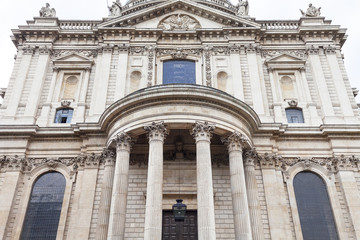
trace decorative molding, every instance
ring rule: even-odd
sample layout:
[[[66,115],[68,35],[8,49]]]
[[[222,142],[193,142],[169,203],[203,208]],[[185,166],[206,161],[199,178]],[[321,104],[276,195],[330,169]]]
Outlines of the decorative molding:
[[[222,137],[221,139],[222,143],[223,143],[226,145],[229,152],[236,151],[242,151],[243,148],[245,143],[248,142],[247,138],[242,134],[236,131],[236,132],[233,133],[225,137]]]
[[[193,126],[192,130],[190,132],[194,139],[205,140],[209,140],[212,138],[213,132],[215,129],[215,125],[211,124],[210,125],[207,121],[203,122],[197,121]]]
[[[145,55],[146,51],[146,47],[142,46],[133,46],[131,47],[130,48],[130,55]]]
[[[175,14],[166,18],[159,23],[158,27],[166,31],[193,31],[201,27],[200,23],[194,18],[190,16],[182,14]]]
[[[39,47],[39,54],[42,55],[52,55],[53,53],[53,52],[52,48],[49,48],[49,47],[45,45],[46,46],[43,46]]]
[[[157,55],[160,56],[169,55],[174,59],[184,59],[189,55],[195,55],[200,56],[202,52],[202,49],[194,49],[188,48],[190,49],[179,48],[175,48],[177,49],[157,49]]]
[[[298,105],[298,101],[296,100],[292,100],[288,101],[289,106],[293,108],[296,108]]]
[[[255,164],[257,160],[260,164],[261,168],[269,168],[280,169],[286,171],[288,168],[300,163],[301,163],[304,169],[305,170],[310,168],[311,164],[315,164],[325,168],[329,171],[334,172],[344,170],[357,171],[360,166],[360,158],[353,156],[348,156],[340,155],[342,156],[324,157],[303,158],[297,157],[292,157],[288,158],[275,154],[270,154],[266,153],[263,155],[258,154],[254,149],[244,150],[244,161],[246,165],[250,161],[251,165],[253,160]]]
[[[167,136],[169,133],[165,126],[164,122],[152,122],[152,124],[150,125],[144,126],[144,130],[147,132],[147,136],[149,139],[150,140],[159,140],[164,141]]]
[[[241,46],[233,44],[234,45],[231,45],[229,46],[230,54],[240,54]]]
[[[66,55],[77,54],[81,55],[85,57],[96,57],[98,53],[98,50],[94,49],[93,50],[77,49],[73,49],[71,50],[53,50],[53,56],[56,58],[58,58]]]
[[[35,51],[35,47],[34,47],[27,45],[19,49],[23,50],[22,51],[24,55],[33,55]]]
[[[262,52],[261,51],[261,48],[253,44],[247,44],[249,45],[245,45],[245,50],[247,54],[258,53]]]
[[[147,86],[149,87],[153,85],[153,77],[154,67],[155,55],[156,47],[152,46],[147,46],[146,48],[148,52],[148,69]]]
[[[215,47],[216,46],[212,47],[212,51],[214,55],[230,55],[230,47],[228,46],[217,46]]]
[[[0,169],[5,169],[5,171],[17,171],[28,172],[38,167],[42,166],[46,166],[49,168],[54,170],[60,164],[64,165],[68,167],[72,167],[72,171],[78,171],[79,167],[90,168],[96,168],[100,166],[98,165],[105,164],[114,163],[116,158],[114,152],[110,150],[105,150],[99,154],[91,153],[93,154],[82,154],[75,157],[65,157],[31,158],[21,157],[17,155],[11,156],[0,156]]]
[[[262,50],[262,56],[266,58],[270,58],[279,55],[284,54],[288,54],[302,58],[305,58],[306,56],[306,51],[304,50]]]
[[[71,101],[67,100],[62,100],[61,102],[61,106],[64,107],[70,107],[71,103]]]
[[[211,87],[212,83],[211,65],[211,64],[212,46],[205,46],[204,49],[205,64],[206,80],[206,86]]]

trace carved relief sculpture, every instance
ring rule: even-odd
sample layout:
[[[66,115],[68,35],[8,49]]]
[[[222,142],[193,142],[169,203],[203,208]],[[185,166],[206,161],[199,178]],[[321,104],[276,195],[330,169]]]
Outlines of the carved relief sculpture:
[[[321,14],[320,9],[321,11],[321,7],[319,8],[314,7],[311,3],[310,3],[308,8],[306,12],[304,12],[304,11],[300,9],[301,12],[303,17],[319,17]]]
[[[191,30],[189,31],[194,30],[201,27],[198,21],[195,19],[187,15],[178,14],[176,15],[172,15],[166,18],[162,21],[160,22],[159,27],[167,31],[185,30],[186,31]]]
[[[47,18],[51,18],[56,17],[56,10],[54,8],[50,8],[50,4],[48,3],[46,3],[46,6],[41,8],[40,13],[40,17]]]

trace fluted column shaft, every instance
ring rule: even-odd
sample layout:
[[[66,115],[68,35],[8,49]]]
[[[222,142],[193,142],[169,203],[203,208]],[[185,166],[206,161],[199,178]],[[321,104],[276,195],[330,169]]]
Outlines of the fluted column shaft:
[[[108,239],[124,239],[125,226],[126,216],[127,198],[128,192],[128,182],[129,162],[130,156],[131,140],[130,136],[123,132],[117,135],[116,142],[116,159],[114,179],[112,194],[110,214],[108,235]]]
[[[108,231],[109,219],[111,203],[114,172],[114,167],[115,157],[114,153],[110,151],[106,151],[102,154],[106,156],[104,156],[104,165],[105,163],[104,171],[101,195],[101,203],[99,209],[98,222],[96,234],[96,240],[106,240]]]
[[[147,188],[146,203],[145,222],[145,226],[144,239],[149,240],[162,239],[162,208],[163,186],[163,148],[164,140],[167,134],[167,131],[165,127],[163,122],[160,123],[154,123],[150,126],[146,126],[145,129],[148,133],[149,143],[149,156],[148,165]]]
[[[229,158],[230,174],[231,182],[232,198],[234,219],[235,231],[235,238],[238,240],[251,240],[252,238],[250,219],[246,189],[245,176],[243,164],[243,160],[242,153],[243,143],[247,140],[239,133],[236,132],[221,140],[227,145],[229,154]]]
[[[211,160],[210,141],[212,135],[212,131],[216,128],[210,125],[206,122],[204,123],[198,122],[193,126],[192,134],[196,142],[197,180],[197,194],[198,216],[198,235],[199,239],[216,240],[215,219],[213,191],[212,168]]]
[[[261,214],[261,209],[260,204],[258,198],[258,193],[256,176],[255,171],[255,161],[254,157],[251,152],[245,153],[245,158],[244,162],[245,166],[245,173],[247,193],[249,208],[252,232],[254,240],[263,240],[264,238],[263,226]]]

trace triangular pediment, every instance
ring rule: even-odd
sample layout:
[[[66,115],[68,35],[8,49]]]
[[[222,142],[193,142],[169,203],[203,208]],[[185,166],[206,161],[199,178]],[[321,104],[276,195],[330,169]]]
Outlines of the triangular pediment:
[[[229,12],[225,12],[190,0],[170,0],[166,1],[150,1],[153,5],[141,9],[127,14],[126,15],[107,19],[102,23],[98,25],[98,29],[116,28],[127,27],[143,29],[144,28],[159,28],[160,23],[164,18],[174,14],[179,14],[179,10],[184,15],[188,14],[190,17],[195,19],[200,22],[200,29],[212,28],[212,24],[201,25],[201,20],[205,18],[208,21],[213,21],[214,28],[229,27],[234,27],[253,28],[260,29],[261,25],[247,18],[243,18]],[[151,22],[157,22],[146,26],[145,22]]]
[[[292,55],[288,53],[281,53],[274,56],[267,60],[267,62],[295,62],[300,61],[300,62],[304,61],[304,59],[294,55]]]
[[[91,68],[91,67],[94,63],[95,62],[91,59],[80,54],[76,53],[72,52],[74,53],[68,53],[61,56],[57,58],[53,61],[54,66],[60,69],[82,69]]]
[[[265,63],[269,68],[278,69],[299,69],[305,66],[306,62],[306,60],[300,57],[293,55],[289,53],[280,53],[266,60]]]
[[[68,54],[61,56],[54,60],[54,62],[92,62],[92,60],[86,57],[76,53],[68,53]]]

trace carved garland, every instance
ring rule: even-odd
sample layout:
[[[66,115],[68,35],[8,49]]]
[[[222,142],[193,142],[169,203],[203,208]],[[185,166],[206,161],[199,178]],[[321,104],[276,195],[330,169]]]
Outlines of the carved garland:
[[[72,167],[75,172],[80,167],[97,167],[102,164],[113,164],[115,161],[115,152],[109,150],[105,150],[99,154],[89,154],[66,158],[67,157],[49,158],[31,158],[21,157],[17,155],[13,156],[0,156],[0,169],[13,170],[27,172],[32,170],[37,167],[44,165],[47,165],[49,168],[54,169],[59,165],[57,164],[62,164],[68,167]]]

